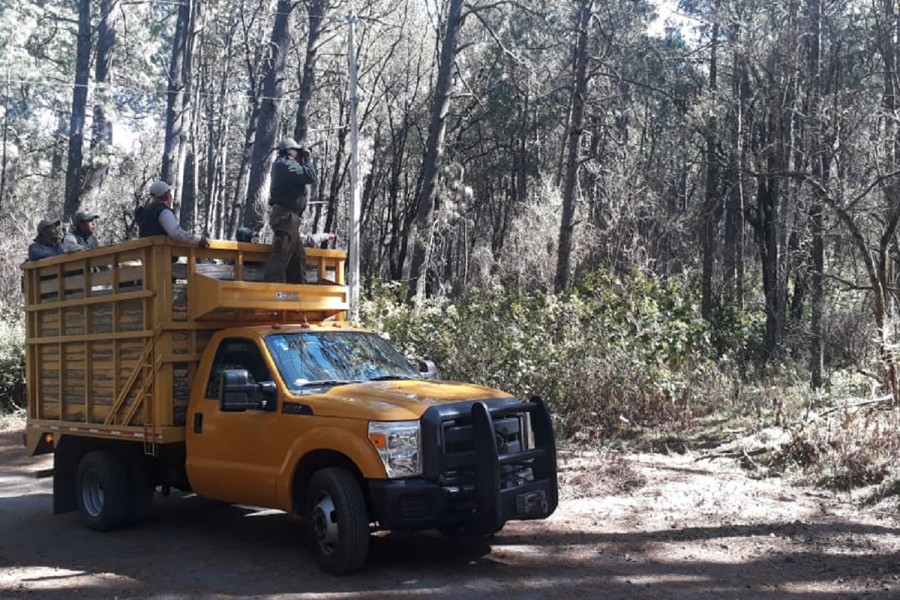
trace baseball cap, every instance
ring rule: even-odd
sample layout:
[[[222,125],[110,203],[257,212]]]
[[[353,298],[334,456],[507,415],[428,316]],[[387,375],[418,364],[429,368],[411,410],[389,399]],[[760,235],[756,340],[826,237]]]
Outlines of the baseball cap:
[[[55,226],[60,226],[61,220],[43,219],[39,223],[37,229],[38,233],[41,233],[44,229]]]
[[[87,221],[91,221],[99,217],[99,214],[89,210],[84,211],[80,211],[76,213],[74,219],[75,223]]]
[[[283,138],[278,144],[278,150],[282,151],[290,149],[302,149],[302,146],[296,142],[293,138]]]
[[[157,197],[161,197],[167,192],[176,188],[163,181],[157,180],[152,183],[149,188],[149,192],[151,196]]]

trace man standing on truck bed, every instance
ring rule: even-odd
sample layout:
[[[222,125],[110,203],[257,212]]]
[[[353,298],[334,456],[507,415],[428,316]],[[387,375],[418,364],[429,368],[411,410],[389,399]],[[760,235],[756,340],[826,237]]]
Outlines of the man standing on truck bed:
[[[274,234],[272,253],[266,263],[263,276],[265,282],[280,282],[285,275],[287,283],[305,283],[305,253],[300,234],[300,219],[306,205],[306,186],[316,182],[314,166],[308,163],[310,155],[309,151],[290,138],[285,138],[278,143],[278,156],[272,165],[269,206],[271,206],[269,222]]]
[[[179,225],[172,208],[173,199],[172,192],[174,188],[164,181],[154,181],[149,188],[151,199],[149,203],[141,207],[134,213],[139,229],[139,237],[148,237],[158,235],[167,235],[176,240],[190,244],[198,244],[202,249],[210,246],[206,235],[197,234],[183,230]]]

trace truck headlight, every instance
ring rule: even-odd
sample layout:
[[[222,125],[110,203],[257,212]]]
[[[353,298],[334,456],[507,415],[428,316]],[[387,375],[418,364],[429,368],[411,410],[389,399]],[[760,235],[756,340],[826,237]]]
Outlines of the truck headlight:
[[[384,465],[388,477],[392,479],[422,475],[420,421],[370,421],[368,427],[368,438],[378,453]]]

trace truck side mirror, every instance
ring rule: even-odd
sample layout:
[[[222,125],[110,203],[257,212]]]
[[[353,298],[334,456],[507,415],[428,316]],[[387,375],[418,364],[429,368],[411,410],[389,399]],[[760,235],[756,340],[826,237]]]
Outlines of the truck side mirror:
[[[220,404],[220,409],[224,412],[240,412],[250,409],[262,409],[262,402],[254,397],[261,387],[249,381],[249,372],[245,369],[228,369],[222,372],[222,380]]]
[[[437,368],[434,362],[430,360],[417,358],[413,359],[413,363],[416,367],[422,379],[436,379],[438,376]]]
[[[272,381],[262,381],[257,384],[258,389],[262,397],[261,402],[261,408],[268,411],[275,411],[277,407],[277,399],[278,395],[276,382]]]

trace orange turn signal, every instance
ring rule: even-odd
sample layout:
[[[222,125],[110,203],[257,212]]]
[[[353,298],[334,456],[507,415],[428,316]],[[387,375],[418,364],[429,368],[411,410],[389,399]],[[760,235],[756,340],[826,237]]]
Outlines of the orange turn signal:
[[[386,437],[384,433],[378,432],[372,432],[368,434],[371,442],[376,449],[382,450],[386,448]]]
[[[54,440],[54,434],[52,433],[45,433],[44,435],[44,439],[45,443],[50,444],[52,444]]]

